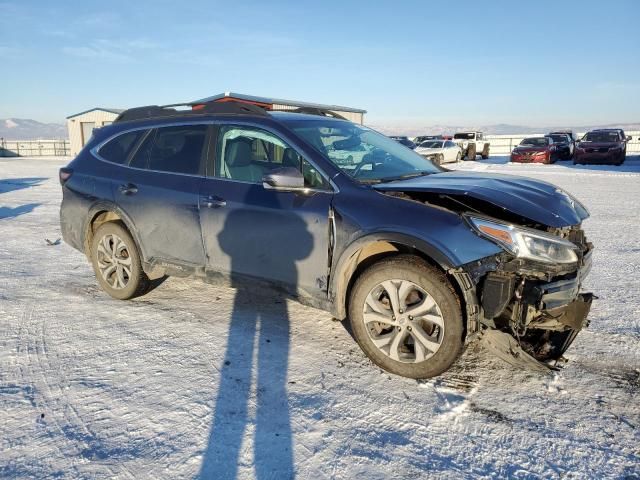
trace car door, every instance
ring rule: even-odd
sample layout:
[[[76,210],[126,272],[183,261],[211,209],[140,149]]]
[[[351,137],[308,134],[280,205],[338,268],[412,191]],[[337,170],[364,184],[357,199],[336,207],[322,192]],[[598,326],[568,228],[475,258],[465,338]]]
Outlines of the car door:
[[[254,127],[237,124],[221,126],[211,149],[215,151],[213,173],[202,182],[200,192],[200,216],[209,273],[221,272],[230,275],[236,287],[244,283],[250,277],[262,279],[283,287],[290,292],[321,298],[326,297],[328,265],[329,212],[334,191],[324,176],[284,140],[272,132]],[[266,172],[283,167],[294,167],[302,171],[308,191],[277,191],[264,189],[261,178]]]
[[[207,143],[209,125],[180,125],[161,127],[150,130],[132,155],[127,166],[118,169],[113,181],[113,195],[116,203],[132,221],[137,232],[145,258],[149,261],[167,262],[193,268],[204,267],[204,250],[200,226],[198,206],[198,194],[204,171],[204,147]]]

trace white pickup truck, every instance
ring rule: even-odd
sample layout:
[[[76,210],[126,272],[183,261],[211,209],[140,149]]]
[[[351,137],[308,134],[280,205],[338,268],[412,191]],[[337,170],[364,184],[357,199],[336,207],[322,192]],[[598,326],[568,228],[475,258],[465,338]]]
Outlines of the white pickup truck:
[[[482,132],[474,132],[459,132],[454,134],[453,141],[459,145],[462,151],[463,158],[470,160],[475,160],[477,154],[481,155],[482,159],[488,159],[490,151],[490,144],[488,140],[485,140]]]

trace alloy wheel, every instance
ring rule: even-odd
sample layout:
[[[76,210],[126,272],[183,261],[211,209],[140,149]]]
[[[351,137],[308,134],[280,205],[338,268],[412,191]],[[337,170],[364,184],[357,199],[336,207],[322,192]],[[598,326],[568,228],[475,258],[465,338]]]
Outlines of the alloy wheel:
[[[363,320],[370,339],[379,350],[392,359],[404,363],[416,363],[425,361],[434,355],[440,347],[444,338],[444,320],[440,309],[433,297],[418,285],[408,280],[393,279],[378,283],[367,295],[363,308]]]
[[[112,288],[117,290],[124,289],[130,281],[131,277],[132,260],[127,246],[123,240],[116,234],[106,234],[99,242],[97,248],[97,265],[101,275],[105,282]]]

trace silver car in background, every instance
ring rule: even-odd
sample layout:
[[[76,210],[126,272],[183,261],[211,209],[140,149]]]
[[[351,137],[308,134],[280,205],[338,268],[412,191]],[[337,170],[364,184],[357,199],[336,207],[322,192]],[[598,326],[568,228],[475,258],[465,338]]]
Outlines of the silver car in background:
[[[414,151],[438,165],[443,163],[458,162],[462,159],[462,152],[460,146],[450,140],[429,140],[419,144]]]

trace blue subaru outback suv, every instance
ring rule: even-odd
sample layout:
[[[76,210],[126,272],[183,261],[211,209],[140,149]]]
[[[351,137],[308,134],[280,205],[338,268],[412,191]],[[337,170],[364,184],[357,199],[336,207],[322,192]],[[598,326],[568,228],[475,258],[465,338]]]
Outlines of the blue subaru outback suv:
[[[593,295],[579,291],[591,264],[592,245],[587,241],[580,224],[589,214],[576,198],[548,183],[514,176],[452,172],[440,167],[385,136],[326,111],[270,112],[252,104],[211,102],[185,110],[172,107],[142,107],[124,111],[112,125],[98,129],[80,154],[59,173],[62,186],[61,225],[64,241],[88,255],[100,286],[114,298],[127,299],[146,293],[156,279],[169,275],[195,277],[255,290],[271,287],[304,303],[326,310],[338,319],[349,319],[352,333],[362,350],[376,364],[394,374],[415,378],[433,377],[448,369],[471,339],[482,338],[505,358],[525,359],[538,366],[549,366],[563,354],[586,323]]]

